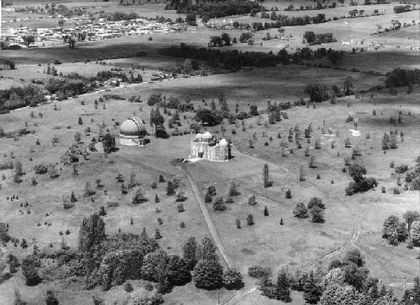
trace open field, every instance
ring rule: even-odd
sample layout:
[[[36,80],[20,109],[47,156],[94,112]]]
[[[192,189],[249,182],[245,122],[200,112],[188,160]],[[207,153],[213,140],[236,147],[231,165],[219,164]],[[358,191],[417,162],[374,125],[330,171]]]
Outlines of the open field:
[[[350,178],[341,172],[344,156],[350,153],[341,144],[334,151],[329,147],[331,138],[319,134],[323,119],[338,135],[334,139],[340,144],[351,127],[344,120],[350,112],[359,118],[361,137],[351,138],[352,143],[362,149],[361,162],[367,165],[368,173],[378,179],[380,185],[390,189],[396,182],[390,178],[390,170],[383,166],[394,160],[403,163],[412,164],[420,145],[417,131],[420,126],[420,111],[414,102],[419,94],[400,95],[396,104],[393,99],[380,95],[362,100],[353,98],[339,99],[337,105],[321,105],[315,109],[296,107],[288,111],[289,118],[267,129],[252,119],[246,121],[254,126],[243,133],[233,125],[227,125],[226,136],[233,139],[235,158],[227,164],[202,162],[184,166],[202,191],[212,183],[221,195],[226,194],[228,182],[233,181],[239,183],[240,194],[224,213],[215,213],[208,207],[213,221],[230,256],[235,258],[234,265],[244,273],[251,264],[271,266],[275,272],[284,266],[294,269],[312,262],[345,244],[357,230],[357,239],[354,244],[362,250],[371,273],[394,287],[396,292],[400,294],[404,276],[411,279],[415,274],[410,265],[415,264],[414,252],[403,247],[389,247],[379,236],[383,220],[390,214],[401,215],[405,210],[417,208],[418,193],[405,192],[401,195],[379,194],[379,190],[352,197],[344,197],[344,188]],[[63,239],[71,246],[75,246],[77,229],[83,216],[98,210],[100,206],[109,201],[119,201],[119,207],[107,209],[108,214],[105,218],[108,233],[121,231],[138,232],[145,226],[150,233],[157,227],[156,218],[161,217],[165,222],[159,228],[163,236],[160,242],[163,248],[180,253],[179,242],[194,234],[197,238],[208,234],[188,183],[184,185],[188,198],[184,213],[178,214],[174,203],[164,195],[164,186],[153,189],[149,186],[161,173],[167,177],[183,173],[170,164],[171,159],[188,157],[190,136],[172,137],[167,140],[155,139],[144,149],[122,147],[106,159],[100,154],[93,154],[79,168],[79,176],[75,180],[69,168],[61,166],[60,177],[55,180],[39,177],[37,187],[29,187],[33,164],[59,162],[58,158],[73,141],[73,133],[91,125],[92,135],[82,137],[86,144],[98,131],[97,124],[105,123],[112,132],[118,132],[112,121],[120,122],[133,113],[143,118],[148,126],[149,106],[131,104],[126,101],[108,101],[104,110],[93,110],[93,100],[99,97],[95,94],[88,96],[59,103],[60,111],[54,111],[52,104],[15,111],[1,117],[6,132],[21,127],[26,120],[35,134],[22,137],[17,143],[11,139],[0,139],[2,150],[6,155],[13,151],[27,173],[19,186],[11,182],[12,171],[5,171],[7,179],[2,188],[3,220],[10,224],[10,235],[43,245],[59,245],[63,238],[57,233],[69,229],[71,233]],[[135,93],[145,97],[154,92],[178,96],[190,95],[197,105],[203,99],[215,98],[220,91],[224,93],[231,108],[237,103],[243,111],[253,102],[263,110],[268,100],[279,102],[303,97],[303,86],[315,77],[321,82],[340,85],[347,76],[352,76],[357,88],[367,88],[384,81],[357,73],[331,74],[331,70],[286,66],[276,68],[221,75],[157,82],[113,91],[127,98]],[[276,136],[279,131],[285,137],[288,129],[298,124],[302,129],[311,122],[323,145],[319,152],[315,150],[317,169],[305,169],[308,181],[299,183],[296,177],[300,165],[307,163],[302,150],[282,158]],[[314,196],[320,196],[327,206],[326,223],[318,225],[292,217],[292,210],[297,201],[305,201]],[[139,206],[131,206],[127,200],[131,195],[121,195],[113,179],[120,172],[126,177],[132,172],[136,174],[151,201]],[[400,148],[385,155],[380,151],[380,139],[384,131],[393,127],[387,123],[389,117],[401,110],[405,113],[411,110],[411,116],[403,116],[403,125],[397,127],[405,132],[405,142],[399,144]],[[98,190],[93,203],[81,197],[71,212],[62,209],[62,195],[69,196],[72,190],[79,195],[86,181],[93,183],[99,177],[107,190]],[[206,294],[189,286],[178,288],[164,297],[172,304],[187,301],[182,295],[186,288],[193,301],[200,300],[200,304],[212,304],[217,296],[215,293]],[[260,135],[262,131],[276,139],[264,148],[264,137],[259,138],[255,149],[248,149],[247,142],[254,132]],[[261,170],[264,163],[268,163],[274,186],[267,190],[262,189]],[[67,289],[57,295],[70,303],[83,300],[92,293],[78,293],[67,299]],[[251,304],[261,297],[253,290],[237,304]],[[248,213],[253,213],[256,225],[251,228],[244,224]],[[258,203],[254,208],[245,203],[250,194],[256,194]],[[106,294],[107,300],[120,296],[122,292],[119,287]],[[23,295],[32,294],[33,302],[42,295],[31,289],[22,289]],[[30,111],[43,112],[44,118],[29,119]],[[17,278],[6,283],[8,289],[23,282]],[[19,201],[13,203],[3,198],[14,194],[19,195]],[[158,193],[162,203],[152,203],[153,193]],[[288,188],[292,189],[293,199],[283,199]],[[59,144],[51,146],[50,140],[55,135],[59,136]],[[236,217],[244,223],[239,231],[235,226]],[[77,116],[83,116],[84,126],[77,126]],[[271,215],[264,218],[262,210],[266,205]],[[19,202],[30,203],[30,208],[19,208]],[[253,287],[253,279],[246,278],[249,288]],[[373,109],[381,113],[376,117],[370,116]],[[238,132],[235,137],[229,135],[234,127]],[[186,229],[178,228],[181,221],[185,221]],[[41,139],[41,146],[33,145],[37,138]],[[229,298],[229,293],[222,293],[222,298]],[[300,299],[297,295],[293,304],[298,304]],[[82,98],[85,102],[85,106],[79,105]],[[285,225],[278,225],[281,217]],[[19,215],[19,209],[23,210],[24,215]],[[135,224],[128,224],[131,217]],[[321,180],[314,179],[320,173]],[[271,304],[266,298],[263,304]],[[369,132],[370,140],[364,139]],[[156,207],[162,211],[156,214]]]

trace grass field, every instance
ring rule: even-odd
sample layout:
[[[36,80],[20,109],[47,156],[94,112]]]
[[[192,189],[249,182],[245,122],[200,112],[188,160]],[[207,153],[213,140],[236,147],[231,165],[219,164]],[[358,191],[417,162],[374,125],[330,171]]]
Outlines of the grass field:
[[[339,99],[337,105],[321,105],[315,109],[297,107],[288,111],[289,119],[268,128],[257,125],[256,119],[247,120],[246,126],[253,125],[244,132],[233,125],[226,125],[226,137],[233,138],[235,159],[227,163],[213,163],[203,162],[185,165],[202,191],[210,184],[215,185],[219,194],[225,195],[230,181],[238,182],[241,195],[222,213],[216,213],[208,206],[212,219],[230,256],[236,258],[234,263],[244,274],[250,265],[259,264],[272,267],[275,271],[284,266],[294,269],[311,262],[346,244],[357,229],[358,237],[354,244],[365,254],[371,273],[401,292],[404,275],[409,279],[415,275],[411,267],[416,262],[414,252],[402,246],[390,247],[379,236],[384,218],[393,213],[400,215],[407,210],[417,208],[418,193],[405,192],[401,195],[381,194],[378,190],[351,197],[344,197],[344,187],[351,179],[341,172],[344,156],[351,153],[343,147],[343,138],[350,135],[348,130],[353,126],[343,122],[350,112],[359,118],[361,138],[351,138],[352,143],[362,148],[361,162],[367,165],[369,175],[376,177],[381,185],[390,190],[396,183],[390,177],[391,169],[384,165],[394,160],[412,165],[420,144],[416,131],[420,126],[420,111],[414,102],[419,95],[417,91],[411,95],[401,94],[395,98],[379,95],[372,99]],[[77,229],[83,216],[90,214],[109,201],[119,201],[119,207],[107,209],[108,214],[105,218],[108,234],[118,230],[138,232],[145,226],[151,235],[158,226],[163,236],[159,243],[170,252],[180,253],[180,242],[194,234],[198,239],[208,233],[187,182],[184,188],[189,198],[184,205],[186,212],[179,214],[176,210],[176,204],[164,194],[164,184],[153,190],[150,185],[161,173],[168,177],[181,174],[169,161],[188,156],[191,136],[173,137],[167,140],[154,140],[144,149],[123,147],[106,159],[100,154],[92,154],[79,168],[79,177],[73,178],[71,169],[60,166],[60,177],[55,180],[40,176],[36,187],[29,186],[33,165],[58,162],[59,158],[73,141],[73,134],[91,125],[92,135],[82,137],[86,144],[98,131],[98,124],[105,123],[112,132],[117,132],[112,120],[120,122],[134,113],[144,118],[148,127],[149,106],[131,104],[124,101],[111,101],[106,103],[106,109],[93,110],[93,101],[100,93],[59,103],[61,111],[54,111],[52,104],[20,110],[2,116],[2,126],[8,132],[23,126],[25,121],[35,133],[21,138],[16,142],[11,139],[0,139],[2,150],[7,157],[12,150],[27,173],[22,184],[14,184],[11,180],[12,171],[3,171],[7,178],[2,187],[3,221],[10,223],[10,233],[19,238],[25,237],[31,245],[35,241],[41,246],[51,243],[57,247],[62,241],[59,231],[70,230],[70,235],[64,235],[64,240],[71,246],[76,245]],[[363,74],[297,66],[286,66],[276,68],[221,75],[166,81],[113,90],[118,94],[128,97],[135,94],[145,97],[154,92],[178,96],[191,95],[194,103],[201,104],[201,100],[215,98],[220,91],[224,93],[232,109],[237,102],[242,110],[247,110],[251,102],[264,109],[267,101],[290,101],[304,96],[303,86],[314,79],[329,84],[341,84],[346,76],[352,76],[357,88],[367,88],[384,81]],[[323,148],[319,151],[315,150],[317,169],[308,169],[301,149],[292,154],[281,158],[277,132],[286,137],[288,129],[297,125],[303,128],[312,122],[316,137],[320,137]],[[320,196],[327,206],[326,223],[318,225],[292,217],[292,210],[297,201],[307,201],[312,196]],[[129,205],[130,195],[122,195],[114,179],[121,172],[126,178],[132,171],[136,174],[150,201],[140,206]],[[397,127],[407,135],[399,149],[384,155],[380,149],[380,139],[384,131],[395,127],[388,123],[389,116],[395,114],[403,110],[403,125]],[[213,304],[218,297],[216,292],[206,293],[189,285],[175,290],[165,297],[171,305],[200,300],[200,304]],[[82,302],[96,291],[70,293],[66,283],[45,283],[36,291],[29,288],[22,289],[23,296],[31,295],[34,302],[51,286],[59,292],[59,299]],[[98,177],[104,183],[106,189],[98,189],[93,203],[82,197],[81,193],[86,182],[93,184]],[[262,166],[267,161],[275,187],[266,190],[262,188],[261,176]],[[333,138],[339,143],[335,151],[330,148],[331,138],[320,134],[323,119],[338,135]],[[245,295],[238,304],[271,303],[266,299],[262,299],[254,289],[250,292]],[[73,190],[80,199],[73,210],[67,211],[62,208],[63,195],[69,196]],[[13,285],[23,284],[19,276],[5,283],[5,300],[10,299]],[[307,182],[298,182],[296,178],[300,165],[305,166]],[[255,149],[248,149],[247,141],[255,131],[259,135]],[[105,295],[108,301],[123,294],[121,287],[112,290]],[[258,203],[255,207],[248,206],[247,199],[251,194],[256,194]],[[256,225],[251,228],[246,225],[245,217],[253,213]],[[29,119],[30,111],[43,112],[44,118]],[[10,202],[4,198],[15,194],[19,195],[19,201]],[[50,141],[55,134],[59,137],[59,144],[53,147]],[[242,220],[243,228],[239,230],[235,227],[235,218]],[[182,128],[186,129],[193,114],[188,114]],[[292,199],[285,199],[286,188],[292,189]],[[271,216],[263,217],[263,207],[268,206]],[[83,116],[84,126],[77,125],[77,116]],[[231,292],[222,292],[220,298],[229,299]],[[20,208],[19,203],[28,201],[30,208]],[[154,193],[159,195],[161,203],[153,203]],[[253,280],[246,277],[247,287],[253,287]],[[164,220],[162,227],[156,224],[157,216]],[[374,108],[380,114],[374,117],[370,114]],[[185,222],[186,229],[179,228],[181,220]],[[41,146],[34,146],[37,137],[41,142]],[[230,135],[233,128],[237,130],[237,136]],[[295,296],[295,304],[299,304],[300,296]],[[280,218],[284,219],[284,226],[279,226]],[[78,291],[77,281],[71,289]],[[81,98],[86,102],[85,106],[80,105]],[[316,180],[316,174],[320,174],[321,180]],[[260,136],[263,130],[267,138]],[[369,132],[370,140],[364,139]],[[133,217],[134,225],[128,224]]]

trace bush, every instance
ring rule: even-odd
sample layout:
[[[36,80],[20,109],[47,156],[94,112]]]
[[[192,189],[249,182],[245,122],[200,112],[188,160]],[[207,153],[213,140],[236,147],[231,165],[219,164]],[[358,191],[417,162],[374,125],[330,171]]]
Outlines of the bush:
[[[251,277],[260,279],[263,278],[269,277],[271,274],[271,269],[260,266],[255,265],[248,268],[248,275]]]
[[[300,203],[297,203],[293,211],[294,216],[298,218],[307,218],[308,216],[308,210],[307,208],[303,202],[298,202]]]

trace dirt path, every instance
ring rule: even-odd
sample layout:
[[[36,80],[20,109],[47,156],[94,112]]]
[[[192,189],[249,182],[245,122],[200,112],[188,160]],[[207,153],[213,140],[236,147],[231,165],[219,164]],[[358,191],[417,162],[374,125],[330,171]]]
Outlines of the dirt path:
[[[177,167],[185,174],[192,188],[196,201],[198,204],[204,218],[207,226],[214,242],[223,260],[228,267],[231,268],[232,264],[231,260],[227,254],[224,246],[211,219],[205,203],[197,186],[188,170],[182,167]]]

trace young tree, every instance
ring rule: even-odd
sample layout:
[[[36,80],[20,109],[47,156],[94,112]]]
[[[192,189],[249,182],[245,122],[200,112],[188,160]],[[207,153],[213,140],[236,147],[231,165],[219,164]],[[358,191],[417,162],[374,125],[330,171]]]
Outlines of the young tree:
[[[272,186],[272,181],[270,181],[269,175],[269,171],[268,164],[264,164],[263,171],[263,178],[264,188],[267,188]]]
[[[173,196],[175,193],[175,188],[171,180],[170,179],[167,183],[166,195],[167,194],[169,196]]]
[[[267,206],[265,206],[264,209],[264,216],[269,216],[269,214]]]
[[[248,200],[248,205],[253,206],[255,206],[257,203],[255,195],[251,195]]]
[[[232,181],[230,184],[229,192],[229,196],[232,197],[240,195],[240,192],[238,191],[238,187],[236,183]]]
[[[250,213],[247,217],[247,222],[248,226],[250,226],[254,225],[254,221],[252,213],[251,215]]]

